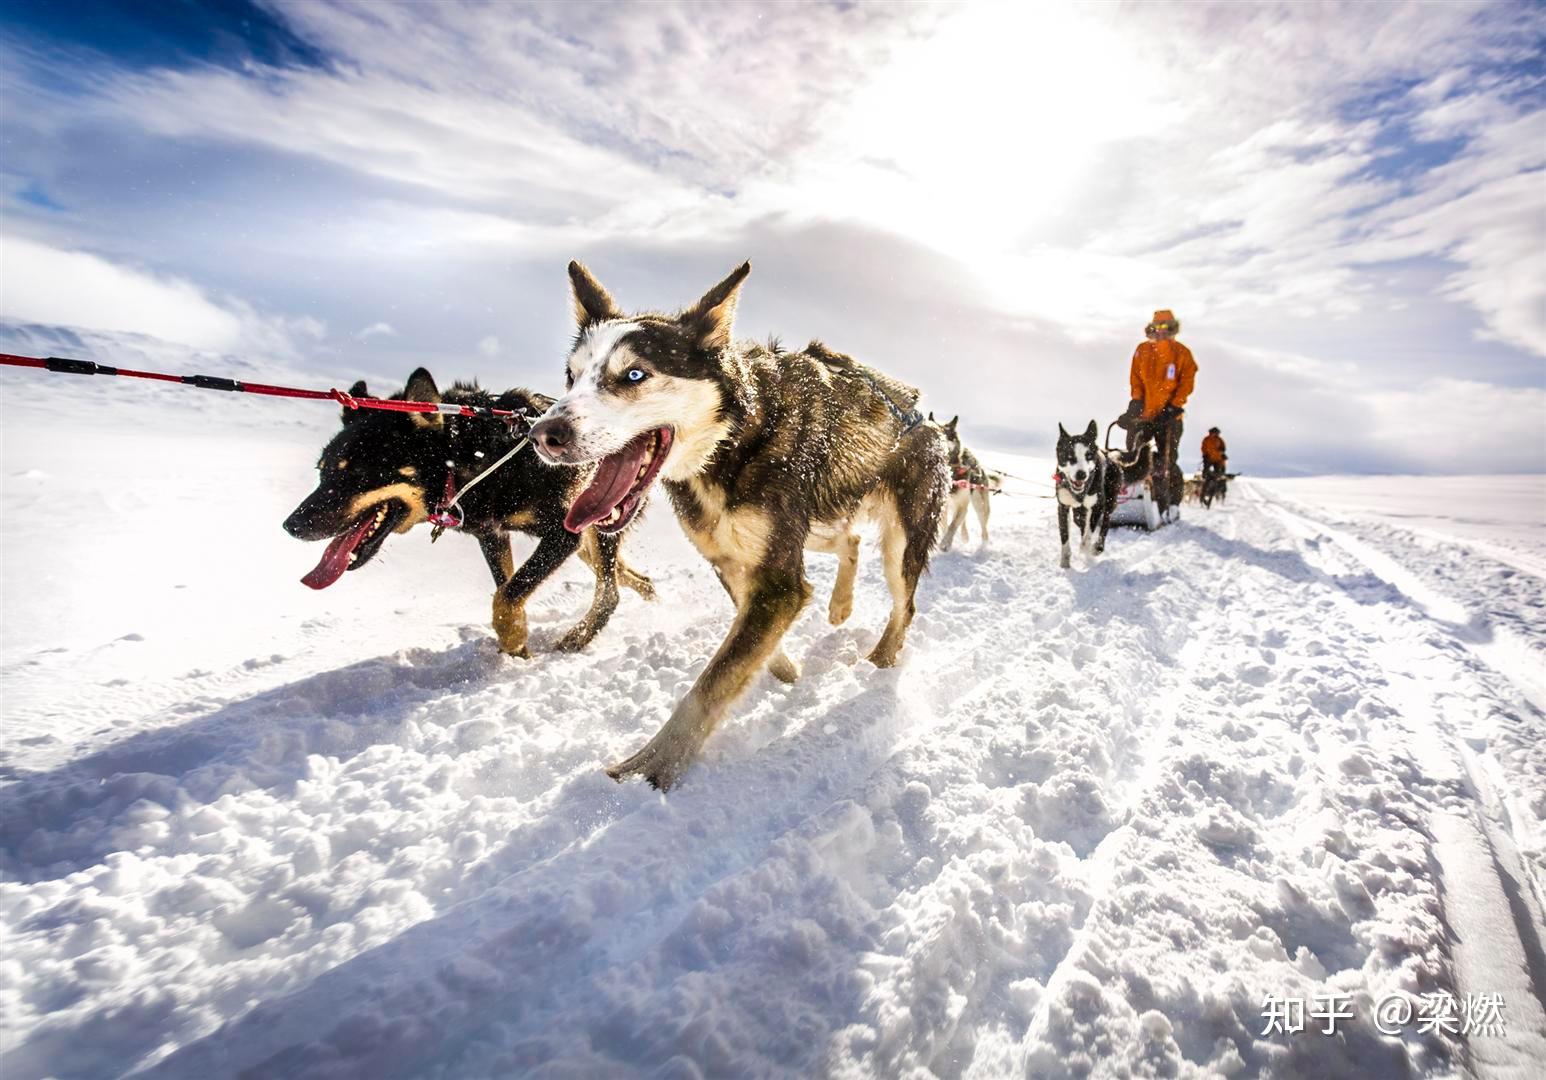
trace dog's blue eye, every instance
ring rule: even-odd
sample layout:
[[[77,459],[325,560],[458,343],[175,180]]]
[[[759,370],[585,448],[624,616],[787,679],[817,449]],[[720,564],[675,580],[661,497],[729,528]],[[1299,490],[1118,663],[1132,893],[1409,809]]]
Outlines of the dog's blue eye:
[[[637,383],[641,381],[645,378],[647,373],[641,369],[636,368],[628,370],[626,377],[629,381]]]

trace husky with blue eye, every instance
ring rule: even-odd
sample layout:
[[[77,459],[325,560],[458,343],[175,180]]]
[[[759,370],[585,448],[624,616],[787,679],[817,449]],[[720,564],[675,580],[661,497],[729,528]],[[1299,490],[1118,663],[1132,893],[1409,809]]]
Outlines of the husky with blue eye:
[[[1081,548],[1091,559],[1103,552],[1111,516],[1124,485],[1138,483],[1149,476],[1152,448],[1148,443],[1130,457],[1099,447],[1097,422],[1092,419],[1087,429],[1079,435],[1071,435],[1060,423],[1057,449],[1056,498],[1061,545],[1060,566],[1065,569],[1071,566],[1069,518],[1071,514],[1081,534]]]
[[[944,435],[913,408],[918,391],[815,341],[797,353],[734,340],[733,316],[750,264],[743,264],[686,310],[676,314],[625,314],[582,264],[569,265],[578,330],[566,364],[566,391],[532,429],[537,451],[554,464],[595,463],[592,481],[572,502],[565,524],[574,531],[592,527],[605,534],[627,527],[654,481],[662,481],[686,534],[714,568],[737,610],[728,636],[660,731],[641,751],[607,770],[616,779],[637,773],[662,790],[675,783],[740,694],[764,667],[787,682],[798,675],[780,642],[812,593],[803,571],[806,550],[836,554],[841,559],[831,614],[835,622],[847,616],[857,558],[856,523],[875,520],[892,604],[890,620],[868,659],[881,668],[895,664],[914,613],[914,595],[937,533],[950,480]]]

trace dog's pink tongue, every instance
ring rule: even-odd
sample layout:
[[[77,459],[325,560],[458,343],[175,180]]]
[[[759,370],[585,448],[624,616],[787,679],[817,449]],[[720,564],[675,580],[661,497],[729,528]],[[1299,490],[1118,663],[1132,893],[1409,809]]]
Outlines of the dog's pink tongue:
[[[626,497],[632,486],[654,433],[646,432],[615,453],[601,460],[590,484],[578,496],[566,515],[565,528],[577,534],[590,525],[606,517]]]
[[[321,559],[315,568],[301,579],[302,583],[313,589],[323,589],[337,581],[347,569],[349,557],[367,533],[374,519],[368,514],[357,525],[330,541]]]

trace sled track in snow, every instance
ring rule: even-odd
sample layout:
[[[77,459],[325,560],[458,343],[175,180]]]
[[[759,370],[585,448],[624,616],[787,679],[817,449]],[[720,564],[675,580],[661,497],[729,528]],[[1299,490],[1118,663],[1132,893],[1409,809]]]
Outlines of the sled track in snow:
[[[1054,523],[1037,502],[995,505],[993,550],[961,549],[935,558],[901,668],[879,672],[859,661],[886,617],[885,586],[867,548],[852,621],[833,629],[823,619],[831,562],[811,559],[817,599],[790,635],[806,674],[794,687],[761,678],[670,797],[606,780],[598,768],[648,738],[718,643],[729,616],[720,590],[695,554],[651,561],[670,607],[626,603],[588,653],[512,662],[490,654],[482,626],[435,626],[445,642],[354,664],[288,660],[191,685],[225,700],[6,789],[33,817],[7,844],[19,873],[0,883],[1,924],[34,989],[19,997],[0,966],[7,1075],[328,1076],[642,1075],[1072,1077],[1093,1068],[1192,1076],[1507,1076],[1522,1041],[1479,1047],[1436,1036],[1379,1039],[1361,1011],[1345,1038],[1260,1036],[1267,993],[1460,987],[1498,972],[1497,956],[1468,954],[1464,943],[1498,931],[1468,927],[1448,899],[1456,883],[1490,891],[1484,914],[1510,925],[1509,844],[1518,842],[1520,898],[1532,865],[1527,754],[1503,750],[1497,710],[1512,691],[1411,602],[1312,528],[1310,537],[1240,488],[1243,497],[1154,534],[1115,533],[1105,559],[1059,572]],[[59,673],[44,663],[18,672],[42,701]],[[538,637],[570,616],[574,592],[540,612]],[[1434,704],[1431,724],[1406,716],[1404,693]],[[50,802],[39,793],[79,782],[81,801]],[[1527,994],[1529,982],[1480,988]]]

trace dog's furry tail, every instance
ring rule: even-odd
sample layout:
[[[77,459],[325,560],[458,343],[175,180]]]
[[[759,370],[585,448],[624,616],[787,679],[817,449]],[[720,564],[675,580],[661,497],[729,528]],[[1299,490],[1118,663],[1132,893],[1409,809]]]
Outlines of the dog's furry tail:
[[[1145,445],[1139,449],[1135,456],[1131,458],[1125,455],[1116,455],[1122,474],[1122,480],[1124,484],[1131,484],[1144,480],[1150,475],[1152,464],[1152,446]]]

